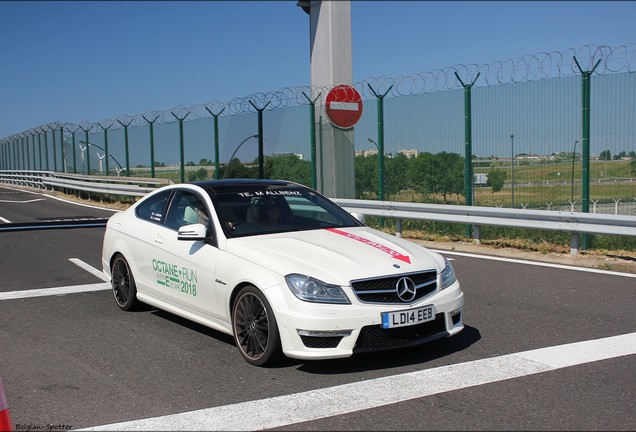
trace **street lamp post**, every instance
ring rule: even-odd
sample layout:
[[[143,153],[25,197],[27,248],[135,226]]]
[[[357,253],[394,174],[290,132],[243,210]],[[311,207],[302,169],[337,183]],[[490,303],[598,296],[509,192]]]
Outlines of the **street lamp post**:
[[[511,186],[512,194],[511,192],[512,200],[512,207],[514,208],[515,204],[514,199],[514,188],[515,184],[514,173],[514,135],[512,134],[510,135],[511,143]]]
[[[235,155],[242,145],[247,141],[252,138],[256,138],[260,136],[258,134],[254,134],[249,136],[242,141],[237,147],[234,151],[228,162],[228,165],[225,170],[223,177],[223,179],[225,179],[231,162],[234,158]]]
[[[574,197],[574,168],[575,162],[576,146],[579,140],[575,140],[573,152],[572,161],[572,167],[571,186],[571,200],[573,203]]]
[[[604,166],[605,174],[605,179],[609,178],[608,177],[608,161],[610,158],[609,143],[609,139],[611,139],[612,132],[609,133],[609,138],[606,138],[606,151],[604,160],[605,160]]]

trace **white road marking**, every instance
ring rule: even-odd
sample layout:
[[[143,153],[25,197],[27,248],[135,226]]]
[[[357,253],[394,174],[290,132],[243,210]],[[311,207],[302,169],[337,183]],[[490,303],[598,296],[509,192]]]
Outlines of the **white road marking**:
[[[18,200],[0,200],[0,202],[5,203],[19,203],[17,204],[26,203],[30,203],[44,200],[44,198],[38,198],[40,199],[35,199],[22,201]],[[7,219],[0,216],[0,221],[1,221],[5,223],[11,223],[11,221]]]
[[[5,300],[40,297],[51,296],[57,296],[76,293],[98,291],[111,289],[110,283],[102,282],[100,283],[50,288],[3,292],[0,292],[0,301]]]
[[[636,354],[636,332],[617,336],[538,349],[402,374],[288,395],[157,417],[93,427],[81,430],[151,431],[156,430],[242,430],[249,431],[280,427],[402,402],[437,394],[550,371],[576,365]]]
[[[43,193],[13,188],[3,185],[2,188],[10,189],[15,191],[33,194],[38,195],[45,197],[44,199],[48,198],[53,199],[64,202],[80,206],[115,212],[120,212],[122,211],[105,207],[100,207],[100,206],[81,203],[69,200],[51,195]]]
[[[117,210],[109,208],[75,202],[61,198],[41,193],[20,189],[13,188],[3,185],[2,188],[14,190],[20,192],[28,193],[43,196],[46,198],[42,198],[24,201],[0,200],[0,202],[11,203],[26,203],[44,200],[48,198],[54,199],[68,203],[76,205],[81,206],[103,210],[106,210],[114,212],[121,212],[121,210]],[[11,221],[4,218],[0,216],[0,221],[7,223],[11,223]]]
[[[69,258],[69,261],[104,281],[106,283],[101,283],[51,288],[16,291],[0,293],[0,300],[6,300],[49,296],[55,296],[85,292],[105,290],[111,289],[111,286],[105,274],[92,266],[77,258]]]
[[[120,212],[123,210],[113,209],[111,208],[88,204],[76,202],[58,197],[44,194],[46,197],[60,201],[80,206],[92,208],[114,212],[115,213]]]
[[[32,191],[25,189],[23,189],[11,187],[7,185],[2,185],[1,188],[3,189],[7,189],[15,191],[17,193],[23,192],[26,193],[38,195],[43,195],[43,194],[38,192]]]
[[[93,267],[88,264],[77,258],[69,258],[69,262],[70,261],[78,266],[92,274],[105,282],[109,282],[105,274],[101,271]]]
[[[573,266],[549,263],[500,257],[485,255],[480,255],[468,253],[442,250],[433,250],[436,252],[445,255],[451,255],[462,256],[481,259],[514,263],[561,269],[586,272],[592,273],[626,277],[631,278],[636,278],[636,274],[611,271],[592,268],[579,267]]]
[[[20,204],[25,203],[29,203],[46,200],[43,198],[38,198],[40,199],[22,200],[0,200],[0,202],[5,203],[18,203]]]

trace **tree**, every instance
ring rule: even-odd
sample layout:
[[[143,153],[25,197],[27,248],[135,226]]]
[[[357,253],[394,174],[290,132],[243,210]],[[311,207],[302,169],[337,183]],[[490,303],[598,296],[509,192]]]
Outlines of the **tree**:
[[[610,150],[605,150],[601,152],[599,156],[599,160],[604,160],[606,161],[611,160],[611,154]]]
[[[441,152],[435,155],[435,167],[433,179],[433,191],[439,193],[443,194],[444,203],[446,203],[448,194],[465,194],[464,173],[464,158],[456,153]]]
[[[268,172],[270,178],[287,180],[310,186],[311,182],[311,162],[299,159],[296,155],[290,154],[268,158],[266,162],[266,168],[268,168],[268,163],[271,163],[271,171]]]
[[[189,181],[191,182],[200,180],[204,180],[207,178],[208,174],[206,169],[205,168],[201,168],[195,172],[191,172],[188,177]]]
[[[407,186],[425,195],[436,194],[442,194],[445,203],[449,194],[464,194],[464,158],[455,153],[442,152],[434,155],[427,152],[422,152],[415,158],[409,160],[409,165],[407,171]]]
[[[625,151],[621,151],[621,152],[613,157],[614,160],[620,160],[624,157],[626,157],[626,153]]]
[[[250,170],[243,165],[238,158],[233,158],[229,163],[224,169],[221,169],[222,174],[221,175],[222,178],[252,178]]]
[[[367,194],[371,194],[377,196],[378,190],[378,162],[377,157],[369,157],[360,155],[355,157],[355,176],[356,198],[363,198]]]
[[[435,168],[435,164],[434,155],[429,152],[420,152],[417,157],[410,159],[407,171],[407,187],[425,195],[429,194],[433,192],[432,185],[432,174]]]
[[[398,153],[392,158],[385,159],[385,171],[384,175],[385,185],[385,194],[397,194],[406,187],[407,181],[407,174],[409,163],[408,157],[402,153]]]
[[[490,187],[492,193],[498,192],[503,189],[504,184],[507,177],[507,173],[503,170],[497,169],[498,168],[493,168],[489,171],[486,185]]]

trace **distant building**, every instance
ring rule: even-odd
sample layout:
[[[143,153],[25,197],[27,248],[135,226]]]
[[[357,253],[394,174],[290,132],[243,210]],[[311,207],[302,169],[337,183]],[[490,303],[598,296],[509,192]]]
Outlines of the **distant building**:
[[[474,174],[474,184],[477,185],[486,185],[488,180],[488,175],[484,173],[478,173]]]
[[[299,160],[303,160],[303,154],[297,154],[290,152],[285,152],[281,153],[274,153],[273,152],[272,157],[291,156],[290,155],[296,156]]]
[[[355,153],[356,156],[366,156],[364,157],[374,156],[378,154],[378,153],[377,149],[365,149],[361,150],[357,150]]]
[[[518,160],[530,160],[539,161],[545,159],[545,156],[534,154],[529,154],[521,153],[516,156],[517,161]]]
[[[379,153],[377,149],[364,149],[362,150],[356,150],[355,152],[355,156],[361,156],[368,157],[375,156]],[[394,155],[390,152],[386,152],[385,150],[385,157],[392,158],[393,156]]]
[[[418,156],[419,155],[419,151],[415,149],[411,149],[407,150],[406,149],[402,149],[397,152],[403,154],[409,158],[414,158]]]

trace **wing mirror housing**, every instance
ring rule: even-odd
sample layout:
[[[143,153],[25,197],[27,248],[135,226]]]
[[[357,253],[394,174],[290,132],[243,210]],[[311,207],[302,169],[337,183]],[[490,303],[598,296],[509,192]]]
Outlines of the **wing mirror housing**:
[[[363,224],[365,224],[365,218],[364,214],[355,212],[351,212],[350,214],[356,219]]]
[[[205,225],[201,224],[191,224],[189,225],[185,225],[179,228],[177,236],[178,240],[186,241],[190,241],[207,240],[207,229]]]

